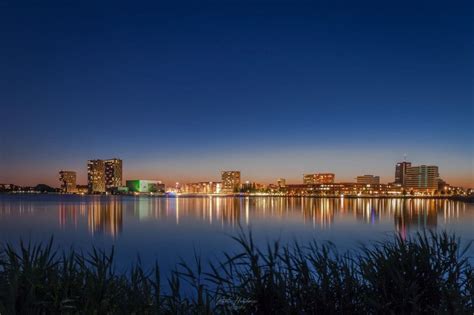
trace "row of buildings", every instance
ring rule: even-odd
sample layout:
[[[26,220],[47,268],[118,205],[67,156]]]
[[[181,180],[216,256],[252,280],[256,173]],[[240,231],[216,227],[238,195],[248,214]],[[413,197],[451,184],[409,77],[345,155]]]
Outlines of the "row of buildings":
[[[187,183],[183,185],[179,185],[175,188],[176,192],[190,194],[227,194],[236,193],[240,192],[241,188],[245,186],[241,182],[241,171],[221,171],[221,182],[215,182],[211,181],[209,182],[205,182]]]
[[[407,188],[418,189],[437,190],[440,183],[444,183],[444,181],[440,178],[438,166],[428,165],[412,166],[411,162],[405,162],[396,163],[395,176],[395,183]]]
[[[162,193],[166,191],[184,194],[222,194],[245,193],[260,193],[298,195],[345,195],[366,195],[377,194],[396,195],[421,192],[431,194],[435,193],[452,192],[452,188],[440,179],[438,166],[428,165],[413,166],[410,162],[400,162],[395,165],[395,177],[392,183],[384,184],[380,183],[380,177],[375,175],[362,175],[357,177],[355,182],[336,182],[336,177],[334,173],[321,173],[303,174],[303,184],[287,184],[284,178],[278,179],[277,183],[267,185],[241,180],[241,172],[237,170],[221,171],[221,181],[209,181],[181,184],[177,183],[175,187],[167,189],[161,181],[151,180],[127,180],[123,186],[123,167],[122,160],[115,158],[103,160],[89,160],[87,164],[87,186],[81,186],[76,184],[76,172],[60,170],[61,191],[68,193],[86,193],[93,194],[110,192],[111,193]]]
[[[162,182],[154,180],[127,180],[123,187],[123,163],[121,159],[115,158],[102,160],[103,159],[89,160],[87,163],[87,185],[77,185],[77,172],[68,170],[61,170],[59,173],[59,179],[61,183],[61,191],[65,193],[87,193],[92,194],[115,193],[155,193],[165,192],[165,187]]]
[[[404,161],[396,164],[395,169],[395,179],[393,184],[410,189],[418,189],[437,190],[440,182],[443,180],[440,179],[438,166],[428,165],[412,166],[412,163]],[[335,174],[331,173],[318,173],[316,174],[305,174],[303,177],[303,184],[331,184],[335,183]],[[356,178],[356,184],[376,185],[380,185],[380,177],[373,175],[363,175]]]
[[[106,160],[89,160],[87,164],[87,186],[77,185],[77,175],[76,171],[64,170],[59,171],[59,178],[61,185],[61,191],[65,193],[81,193],[98,194],[110,192],[111,193],[165,193],[165,186],[161,181],[153,180],[127,180],[125,186],[123,186],[122,174],[123,174],[122,160],[114,158]],[[181,186],[177,185],[175,192],[194,193],[203,193],[212,194],[240,192],[241,188],[246,188],[245,184],[241,186],[241,178],[240,171],[224,171],[221,175],[222,182],[203,182],[191,183]]]
[[[95,160],[89,160],[87,164],[87,193],[104,193],[109,190],[122,186],[122,174],[123,170],[122,165],[122,160],[117,158],[103,160],[99,159]],[[83,192],[83,187],[77,185],[77,175],[76,171],[64,170],[59,171],[59,179],[61,183],[61,191],[68,193],[72,193]]]
[[[241,182],[241,175],[240,171],[223,171],[221,174],[221,182],[201,182],[185,184],[175,188],[176,192],[187,194],[204,194],[255,193],[283,194],[294,195],[371,195],[376,194],[395,195],[420,193],[425,194],[447,194],[458,193],[460,189],[448,185],[440,178],[439,173],[438,166],[428,165],[413,166],[410,162],[405,161],[395,164],[395,177],[394,182],[386,184],[380,183],[380,177],[375,175],[362,175],[357,177],[355,182],[335,182],[335,173],[316,173],[303,175],[303,184],[287,184],[284,178],[279,178],[276,184],[265,185],[251,182]]]
[[[113,158],[114,159],[100,160],[91,160],[87,161],[87,185],[83,186],[77,184],[77,175],[75,171],[67,171],[61,170],[59,173],[59,180],[61,183],[61,191],[67,193],[79,193],[100,194],[109,192],[113,193],[130,192],[164,192],[164,184],[159,181],[147,180],[127,180],[125,186],[123,186],[123,164],[121,159]]]

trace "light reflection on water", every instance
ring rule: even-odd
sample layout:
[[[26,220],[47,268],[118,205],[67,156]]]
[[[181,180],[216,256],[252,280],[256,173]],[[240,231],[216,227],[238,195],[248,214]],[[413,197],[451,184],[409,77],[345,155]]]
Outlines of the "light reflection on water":
[[[93,245],[106,248],[114,245],[122,261],[127,263],[138,254],[145,260],[157,260],[172,265],[179,257],[188,258],[197,248],[203,257],[212,257],[225,250],[236,249],[228,235],[237,233],[239,226],[251,227],[258,242],[263,243],[277,238],[285,240],[330,240],[343,249],[351,249],[359,242],[380,239],[395,231],[406,237],[411,233],[424,228],[453,231],[466,240],[474,240],[474,205],[456,201],[431,199],[366,199],[278,197],[235,198],[217,197],[187,198],[124,197],[116,196],[69,196],[53,195],[25,196],[1,195],[0,200],[0,241],[16,242],[20,239],[47,240],[52,234],[59,246],[87,247]]]

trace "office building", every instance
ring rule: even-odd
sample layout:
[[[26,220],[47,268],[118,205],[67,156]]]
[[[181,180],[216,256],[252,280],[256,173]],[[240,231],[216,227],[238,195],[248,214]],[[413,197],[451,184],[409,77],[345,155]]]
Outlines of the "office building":
[[[365,175],[361,176],[357,176],[357,184],[376,185],[380,184],[380,178],[379,176],[369,175]]]
[[[121,159],[113,158],[114,159],[109,159],[104,161],[105,165],[105,185],[108,190],[122,186],[122,161]]]
[[[438,166],[432,166],[422,165],[420,166],[411,166],[406,169],[405,180],[405,187],[409,189],[418,190],[424,190],[433,191],[438,189],[439,173]]]
[[[222,192],[225,193],[232,193],[237,191],[240,187],[241,174],[240,171],[222,171],[221,175],[222,183]]]
[[[304,174],[303,177],[303,183],[308,185],[313,184],[327,184],[334,183],[335,178],[335,174],[331,173],[316,173],[314,174]]]
[[[127,180],[126,182],[126,186],[130,192],[141,193],[164,193],[165,189],[165,185],[160,181],[152,180]]]
[[[406,174],[407,168],[411,167],[411,162],[407,162],[403,161],[405,162],[400,162],[396,164],[395,173],[395,179],[394,183],[397,184],[404,186],[405,186],[406,178]]]
[[[88,179],[88,192],[92,194],[97,193],[103,193],[106,191],[105,172],[105,164],[103,160],[88,160],[88,174],[87,172]]]
[[[61,191],[65,193],[75,193],[77,192],[76,181],[76,172],[74,171],[65,171],[61,170],[59,173],[59,179],[61,183]]]

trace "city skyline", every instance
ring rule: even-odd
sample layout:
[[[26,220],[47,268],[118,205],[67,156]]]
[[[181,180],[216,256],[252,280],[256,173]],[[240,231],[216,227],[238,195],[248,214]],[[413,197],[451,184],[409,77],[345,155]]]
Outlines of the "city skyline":
[[[407,163],[413,166],[429,166],[435,163],[397,161],[391,165],[392,170],[391,175],[381,176],[372,169],[365,169],[367,172],[359,172],[353,177],[348,176],[335,171],[336,167],[329,167],[330,171],[322,168],[310,170],[300,174],[293,173],[289,176],[285,176],[279,169],[273,170],[272,177],[268,177],[267,180],[258,180],[263,177],[257,173],[247,173],[239,168],[227,168],[233,169],[242,174],[241,182],[249,181],[265,184],[275,184],[280,178],[284,178],[288,184],[294,184],[305,183],[307,176],[313,175],[332,176],[328,183],[357,182],[360,177],[369,176],[376,176],[379,183],[398,183],[397,178],[397,169],[399,164]],[[126,180],[130,180],[139,178],[149,180],[158,180],[171,187],[178,183],[183,184],[197,182],[207,182],[209,181],[218,182],[222,180],[220,173],[227,170],[223,168],[212,168],[209,173],[201,173],[200,177],[191,177],[187,180],[183,177],[173,177],[173,169],[170,170],[171,177],[160,176],[156,171],[149,170],[134,176],[132,172],[127,172],[128,164],[128,160],[124,163],[127,167],[122,168],[122,159],[112,158],[114,159],[107,159],[89,160],[85,167],[81,168],[61,168],[59,172],[74,172],[75,180],[78,185],[88,185],[88,167],[89,163],[98,161],[103,163],[103,192],[106,187],[117,187],[117,185],[106,185],[106,163],[112,161],[120,161],[120,173],[118,183]],[[26,186],[33,186],[40,183],[49,185],[53,187],[58,186],[58,177],[57,176],[47,176],[46,178],[54,177],[53,181],[43,180],[25,184],[18,181],[9,181],[0,182],[2,184],[14,184]],[[461,185],[448,174],[444,171],[444,167],[440,167],[442,170],[438,177],[456,187],[470,188],[474,187],[474,183],[468,181],[466,185]],[[174,174],[181,174],[180,169],[176,168]],[[325,184],[325,181],[320,182]]]
[[[0,313],[55,314],[62,311],[83,314],[215,313],[262,314],[349,314],[474,313],[472,298],[474,247],[464,246],[474,239],[474,1],[410,0],[384,1],[271,0],[17,1],[0,1]]]
[[[0,11],[0,26],[6,30],[0,63],[0,101],[3,119],[0,128],[0,183],[37,184],[57,184],[57,169],[78,170],[77,183],[85,183],[84,161],[100,156],[120,156],[125,162],[124,178],[158,178],[164,181],[190,182],[220,179],[216,169],[239,169],[253,181],[272,182],[282,176],[289,182],[299,182],[301,174],[323,171],[336,173],[338,181],[351,181],[359,175],[374,174],[387,183],[393,176],[392,166],[406,154],[409,160],[441,167],[443,179],[456,186],[474,187],[474,167],[472,79],[473,57],[472,2],[460,1],[447,6],[444,1],[383,3],[379,1],[350,2],[342,4],[327,2],[207,2],[178,4],[154,2],[135,5],[102,2],[91,5],[55,1],[48,3],[4,5]]]
[[[77,182],[77,170],[70,170],[60,169],[59,174],[60,191],[67,193],[75,193],[79,192],[76,187],[84,187],[89,194],[110,192],[119,193],[126,193],[126,190],[141,192],[146,192],[148,185],[156,185],[148,192],[164,192],[168,188],[173,191],[179,187],[185,187],[184,192],[231,193],[241,190],[255,190],[257,184],[257,192],[266,187],[281,188],[287,185],[300,188],[304,186],[315,186],[329,184],[333,187],[364,187],[365,185],[377,187],[385,187],[390,190],[394,187],[410,189],[418,189],[434,191],[439,191],[440,187],[460,187],[464,189],[473,188],[451,184],[441,174],[437,165],[428,165],[424,162],[418,165],[406,160],[406,154],[403,161],[397,162],[394,166],[393,178],[381,183],[379,175],[369,174],[358,175],[354,178],[347,180],[336,180],[336,174],[325,171],[321,171],[302,174],[302,181],[294,181],[281,177],[265,182],[259,182],[253,179],[255,174],[250,177],[241,176],[241,170],[219,170],[221,174],[220,179],[216,180],[209,173],[207,178],[194,181],[181,181],[171,180],[166,183],[159,178],[147,176],[140,178],[125,178],[126,183],[124,185],[123,162],[121,158],[87,160],[87,180],[86,185]],[[342,186],[338,184],[351,184],[348,186]],[[0,183],[4,186],[12,183]],[[51,187],[58,187],[53,183]],[[79,191],[84,193],[84,188]],[[160,188],[154,187],[159,184]]]

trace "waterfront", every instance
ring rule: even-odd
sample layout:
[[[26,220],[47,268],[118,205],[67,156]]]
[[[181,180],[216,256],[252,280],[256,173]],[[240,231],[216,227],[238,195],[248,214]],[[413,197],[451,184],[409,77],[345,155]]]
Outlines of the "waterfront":
[[[37,241],[46,241],[53,235],[57,247],[66,248],[72,247],[88,250],[91,245],[106,249],[115,246],[118,263],[126,268],[139,255],[145,265],[157,260],[166,272],[180,259],[190,260],[196,251],[206,260],[211,260],[224,251],[234,250],[237,244],[229,237],[239,232],[239,226],[251,228],[258,244],[262,245],[269,241],[279,239],[285,242],[296,240],[304,242],[310,240],[331,241],[341,250],[349,250],[357,248],[361,242],[383,240],[398,232],[405,236],[424,228],[454,232],[465,241],[474,240],[474,204],[450,200],[428,199],[370,199],[278,197],[245,197],[239,198],[223,197],[170,198],[117,196],[31,195],[0,195],[0,241],[18,243],[19,239]],[[474,255],[471,247],[470,256]]]

